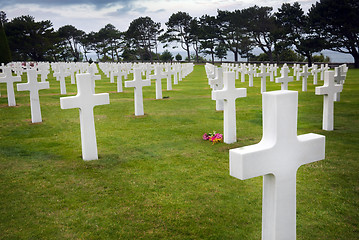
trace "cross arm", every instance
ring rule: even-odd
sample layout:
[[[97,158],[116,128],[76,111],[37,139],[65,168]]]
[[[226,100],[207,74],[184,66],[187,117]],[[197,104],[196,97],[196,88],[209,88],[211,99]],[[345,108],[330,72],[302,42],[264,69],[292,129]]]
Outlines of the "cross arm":
[[[49,82],[38,82],[39,89],[47,89],[51,86],[49,86]]]
[[[96,103],[95,101],[94,106],[108,104],[110,103],[109,96],[109,94],[107,93],[102,93],[100,94],[95,94],[96,99]]]
[[[149,79],[145,79],[147,80],[142,80],[143,87],[144,86],[151,86],[151,80]]]
[[[300,147],[299,156],[297,156],[298,161],[301,161],[298,163],[298,167],[302,165],[310,163],[321,160],[325,158],[325,136],[317,134],[311,133],[307,134],[301,135],[297,137]]]
[[[71,96],[69,97],[61,97],[60,99],[60,103],[61,109],[67,109],[76,108],[80,108],[78,96]]]
[[[127,88],[132,87],[136,87],[136,83],[133,79],[132,81],[125,81],[125,87]]]
[[[226,91],[222,90],[213,90],[212,93],[212,100],[221,100],[226,99],[226,95],[227,95]]]
[[[271,173],[270,172],[272,162],[267,157],[268,153],[274,149],[274,145],[268,142],[262,142],[250,146],[234,149],[229,150],[230,168],[230,175],[237,178],[243,180],[259,176]]]
[[[17,84],[17,91],[24,91],[29,90],[29,84],[27,83],[23,83],[21,84]]]

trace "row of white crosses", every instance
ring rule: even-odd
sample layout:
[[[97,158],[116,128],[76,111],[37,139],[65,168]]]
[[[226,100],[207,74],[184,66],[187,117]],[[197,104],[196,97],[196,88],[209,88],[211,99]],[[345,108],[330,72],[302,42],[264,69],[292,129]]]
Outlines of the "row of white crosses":
[[[222,69],[217,67],[208,65],[206,68],[209,83],[212,89],[212,99],[216,101],[216,111],[224,110],[224,143],[232,143],[236,141],[236,130],[235,107],[228,103],[232,101],[228,100],[223,96],[228,96],[228,98],[232,99],[236,90],[235,85],[235,79],[228,79],[228,76],[223,84],[224,75]],[[325,94],[323,113],[323,129],[328,131],[333,130],[334,101],[337,95],[341,92],[343,87],[340,83],[344,82],[345,78],[345,74],[340,71],[345,71],[345,65],[342,66],[336,69],[336,73],[332,72],[332,75],[326,75],[325,80],[325,85],[322,87],[316,88],[316,94]],[[281,83],[281,90],[288,90],[288,83],[293,81],[293,76],[288,76],[289,70],[288,66],[285,63],[281,70],[281,77],[276,78],[276,83]],[[265,79],[268,75],[268,72],[264,71],[265,68],[262,64],[261,68],[261,72],[256,75],[262,77],[261,92],[265,93]],[[307,73],[305,65],[303,73]],[[334,85],[334,80],[340,84]],[[301,73],[304,77],[305,74]],[[241,91],[238,88],[237,91]],[[240,98],[240,95],[236,96]]]
[[[325,136],[311,133],[303,135],[297,136],[297,124],[298,92],[285,90],[266,92],[262,94],[263,134],[262,140],[258,144],[230,150],[229,157],[229,161],[230,175],[243,180],[263,175],[262,219],[262,240],[296,240],[296,175],[298,168],[302,165],[321,160],[325,158]]]
[[[265,68],[266,72],[270,78],[270,81],[274,81],[274,76],[277,76],[277,71],[278,67],[277,64],[269,64],[265,65],[262,63],[259,68],[254,64],[250,64],[246,65],[246,63],[235,64],[225,63],[221,65],[225,72],[226,71],[232,71],[236,72],[236,79],[239,79],[239,72],[241,75],[241,82],[245,82],[245,75],[248,74],[249,76],[249,86],[252,87],[253,85],[253,77],[255,77],[257,73],[257,69],[258,69],[263,73],[264,73],[262,69]]]
[[[230,175],[243,180],[263,175],[262,227],[262,240],[292,240],[296,239],[296,172],[300,166],[306,164],[324,159],[325,155],[325,137],[317,134],[308,134],[297,136],[297,124],[298,92],[285,90],[289,81],[293,81],[293,77],[288,77],[289,68],[285,65],[282,69],[282,76],[275,81],[282,83],[282,91],[264,92],[262,96],[263,100],[263,136],[260,143],[250,146],[230,150]],[[225,86],[223,90],[212,91],[212,99],[218,99],[220,96],[228,105],[228,100],[236,98],[234,82],[234,73],[224,72]],[[236,132],[236,126],[231,126],[225,121],[225,125],[232,127],[229,131]],[[262,66],[261,70],[262,76],[266,76]],[[228,130],[224,129],[224,139]],[[229,79],[232,80],[231,84],[227,84]],[[235,112],[235,108],[231,108],[232,112]],[[330,71],[325,74],[332,74]]]
[[[97,105],[109,104],[109,93],[95,94],[94,85],[95,80],[94,76],[99,76],[94,74],[94,69],[90,66],[88,70],[89,73],[81,74],[77,74],[77,86],[78,92],[76,96],[72,97],[64,97],[60,98],[60,104],[62,109],[79,108],[80,116],[81,137],[82,147],[82,156],[84,160],[94,160],[98,159],[97,147],[93,109]],[[134,68],[133,70],[134,80],[125,82],[125,87],[134,87],[134,92],[135,114],[137,116],[144,115],[143,106],[143,100],[142,87],[151,85],[151,79],[142,79],[142,68]]]
[[[226,68],[227,72],[223,72],[223,68],[209,65],[206,68],[209,84],[212,89],[212,100],[216,100],[216,110],[219,111],[223,110],[224,117],[224,121],[223,126],[224,126],[223,137],[224,137],[223,141],[228,144],[236,142],[236,98],[246,97],[246,88],[235,88],[235,71],[228,71],[228,67]]]
[[[294,91],[288,91],[288,82],[293,81],[293,76],[288,76],[289,68],[285,64],[281,70],[282,76],[275,79],[282,84],[280,91],[267,92],[263,92],[263,137],[260,143],[250,146],[230,150],[230,175],[242,180],[263,175],[262,228],[262,240],[292,240],[296,239],[296,173],[298,168],[302,165],[324,159],[325,155],[325,137],[317,134],[309,134],[297,136],[297,122],[298,92]],[[245,97],[246,93],[245,89],[235,89],[235,72],[223,72],[224,86],[223,90],[212,90],[212,100],[224,99],[224,142],[231,143],[236,141],[235,136],[236,131],[235,120],[235,99],[239,97]],[[260,75],[263,79],[268,76],[262,65]],[[212,88],[215,86],[218,76],[215,76],[210,81]],[[213,69],[214,75],[216,75],[216,68],[208,67],[208,69]],[[325,80],[334,78],[327,78],[327,74],[333,74],[327,71]],[[327,89],[326,93],[332,91]],[[265,88],[262,84],[262,90]]]
[[[18,84],[18,91],[29,90],[30,92],[30,96],[32,119],[33,123],[37,122],[41,122],[41,114],[39,104],[36,102],[39,102],[38,92],[33,89],[33,84],[35,89],[38,87],[41,89],[49,88],[49,83],[46,81],[48,73],[48,63],[38,63],[37,65],[32,67],[29,64],[27,69],[28,77],[28,82],[26,86],[22,84]],[[0,77],[0,82],[6,83],[7,87],[8,106],[16,106],[15,94],[13,84],[15,82],[21,82],[21,76],[13,76],[12,69],[19,64],[10,64],[9,67],[2,67],[4,77]],[[46,85],[36,85],[37,81],[37,76],[41,74],[41,82]],[[21,75],[22,73],[25,71],[21,71]]]

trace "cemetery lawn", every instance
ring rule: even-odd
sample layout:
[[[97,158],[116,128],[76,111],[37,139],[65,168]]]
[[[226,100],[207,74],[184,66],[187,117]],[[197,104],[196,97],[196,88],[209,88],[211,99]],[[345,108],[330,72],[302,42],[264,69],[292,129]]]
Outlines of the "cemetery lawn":
[[[215,130],[223,134],[223,112],[216,112],[203,65],[196,65],[192,73],[170,91],[166,91],[166,83],[163,79],[163,100],[155,100],[155,84],[144,88],[144,117],[134,117],[133,88],[124,88],[124,93],[116,93],[116,83],[110,83],[108,78],[101,72],[103,81],[96,81],[96,93],[110,92],[110,104],[95,107],[95,119],[99,160],[86,162],[81,159],[79,115],[78,109],[60,110],[60,85],[50,73],[50,89],[39,91],[43,123],[32,124],[29,103],[29,92],[15,92],[17,107],[7,107],[6,84],[0,84],[0,230],[0,239],[249,239],[261,239],[261,227],[262,177],[242,181],[229,175],[229,149],[258,143],[262,136],[260,80],[255,78],[254,87],[248,88],[248,82],[242,83],[237,79],[237,87],[247,87],[247,97],[237,99],[237,143],[228,145],[223,143],[215,144],[202,140],[202,134]],[[341,239],[350,240],[358,239],[359,233],[359,69],[350,69],[345,83],[340,102],[335,103],[334,131],[321,131],[323,96],[316,96],[311,76],[308,81],[308,92],[301,92],[301,82],[289,82],[289,89],[299,91],[298,134],[314,133],[326,135],[326,160],[302,166],[297,173],[297,239]],[[67,77],[67,96],[76,95],[76,85],[72,85]],[[279,90],[281,85],[267,81],[267,91]],[[22,77],[24,83],[26,78],[25,73]]]

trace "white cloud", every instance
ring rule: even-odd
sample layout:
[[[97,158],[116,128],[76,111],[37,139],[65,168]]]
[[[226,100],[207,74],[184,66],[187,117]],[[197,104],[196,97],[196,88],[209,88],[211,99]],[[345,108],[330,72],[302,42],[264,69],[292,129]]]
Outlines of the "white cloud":
[[[253,6],[255,4],[259,6],[272,6],[275,12],[285,1],[291,3],[298,1],[306,12],[316,0],[259,0],[255,1],[249,0],[184,0],[180,1],[174,0],[121,0],[123,1],[108,0],[101,4],[95,5],[98,1],[74,1],[82,3],[77,5],[72,1],[47,1],[48,4],[29,3],[37,1],[11,0],[12,5],[3,5],[3,11],[5,11],[9,19],[23,15],[29,15],[34,16],[36,21],[45,20],[50,20],[54,25],[55,30],[64,25],[73,25],[77,28],[88,32],[93,31],[97,31],[108,23],[112,24],[122,31],[126,31],[131,21],[139,17],[148,16],[152,18],[155,22],[161,22],[163,28],[165,23],[172,14],[181,11],[187,12],[193,17],[199,17],[205,14],[212,15],[216,15],[217,9],[234,11],[236,9],[241,9]]]

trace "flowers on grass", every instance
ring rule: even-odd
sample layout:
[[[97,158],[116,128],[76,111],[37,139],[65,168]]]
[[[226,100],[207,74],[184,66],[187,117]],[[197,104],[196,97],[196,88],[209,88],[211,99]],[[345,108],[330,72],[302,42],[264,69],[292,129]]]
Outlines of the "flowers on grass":
[[[208,140],[212,142],[213,142],[213,144],[221,142],[223,142],[223,135],[219,133],[217,133],[214,131],[211,133],[212,132],[208,133],[204,133],[203,137],[202,135],[203,140]]]

